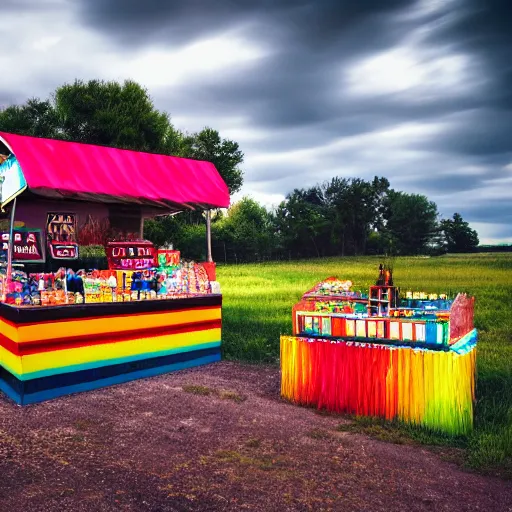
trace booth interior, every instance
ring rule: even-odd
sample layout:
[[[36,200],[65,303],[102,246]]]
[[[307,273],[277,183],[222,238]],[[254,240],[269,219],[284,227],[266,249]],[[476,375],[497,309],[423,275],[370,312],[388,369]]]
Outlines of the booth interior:
[[[144,219],[162,215],[172,215],[187,210],[204,210],[209,220],[209,209],[229,207],[229,191],[212,163],[98,146],[0,133],[0,181],[2,205],[0,224],[2,243],[0,256],[0,389],[19,404],[33,403],[58,396],[220,360],[222,298],[215,277],[215,266],[208,252],[205,263],[185,260],[176,248],[157,249],[143,237]],[[80,246],[103,245],[107,264],[81,269]]]

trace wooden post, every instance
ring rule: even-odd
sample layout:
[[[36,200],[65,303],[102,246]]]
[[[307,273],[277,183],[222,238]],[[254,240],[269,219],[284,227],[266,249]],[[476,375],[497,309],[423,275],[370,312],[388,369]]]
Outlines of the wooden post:
[[[207,262],[213,262],[212,256],[211,245],[211,210],[208,209],[206,212],[206,227],[207,249]]]

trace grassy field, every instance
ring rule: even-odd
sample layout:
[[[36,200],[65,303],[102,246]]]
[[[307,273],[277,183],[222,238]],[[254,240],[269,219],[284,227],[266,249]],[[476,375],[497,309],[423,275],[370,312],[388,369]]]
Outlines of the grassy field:
[[[410,289],[431,292],[452,292],[463,291],[476,296],[476,313],[475,324],[479,331],[477,398],[474,433],[467,439],[448,440],[437,436],[399,426],[391,427],[391,439],[399,432],[423,442],[452,444],[464,449],[465,462],[470,466],[485,469],[494,469],[512,475],[512,254],[502,253],[469,255],[449,255],[433,258],[396,258],[393,265],[395,284],[403,290]],[[343,258],[244,265],[218,266],[218,276],[224,296],[223,344],[225,358],[256,362],[278,363],[279,354],[279,334],[291,334],[291,309],[305,291],[324,278],[332,275],[352,280],[355,289],[366,290],[376,280],[380,259],[371,257]],[[371,432],[384,428],[389,433],[389,427],[362,420],[361,429]]]

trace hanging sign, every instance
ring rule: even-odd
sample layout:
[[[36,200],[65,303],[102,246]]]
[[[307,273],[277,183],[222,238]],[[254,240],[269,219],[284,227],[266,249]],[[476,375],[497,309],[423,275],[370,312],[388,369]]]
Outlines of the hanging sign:
[[[47,220],[47,237],[50,254],[53,259],[78,259],[78,246],[76,236],[76,215],[73,213],[48,213]]]
[[[20,228],[15,228],[13,232],[14,243],[13,246],[13,262],[36,263],[45,262],[43,249],[42,236],[42,230],[38,229]],[[0,260],[7,261],[7,257],[9,245],[9,232],[0,232],[1,242]]]
[[[58,242],[54,242],[49,245],[51,257],[54,259],[67,259],[65,260],[74,259],[78,258],[78,244],[61,244]]]
[[[107,244],[106,252],[110,270],[142,270],[155,267],[156,259],[156,251],[152,243],[148,241],[131,241],[129,242],[111,242]]]
[[[0,192],[1,208],[2,208],[25,190],[27,186],[27,183],[17,160],[14,155],[10,155],[7,159],[0,164]]]

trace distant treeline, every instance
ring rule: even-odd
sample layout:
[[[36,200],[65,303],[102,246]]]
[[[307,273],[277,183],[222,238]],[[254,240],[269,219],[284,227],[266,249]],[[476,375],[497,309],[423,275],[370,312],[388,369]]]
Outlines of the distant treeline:
[[[476,252],[512,252],[512,244],[508,245],[481,245],[476,248]]]
[[[386,178],[376,177],[372,180],[335,178],[328,182],[304,189],[294,189],[277,208],[268,209],[247,197],[234,204],[226,213],[220,211],[214,212],[212,222],[212,244],[213,260],[220,262],[246,262],[332,256],[381,254],[398,255],[435,255],[450,252],[468,252],[476,250],[479,243],[478,235],[458,213],[447,219],[440,219],[436,204],[423,195],[413,194],[393,190]],[[160,246],[171,244],[181,250],[184,256],[195,259],[202,259],[206,257],[205,222],[202,214],[188,213],[147,221],[145,225],[145,236]]]

